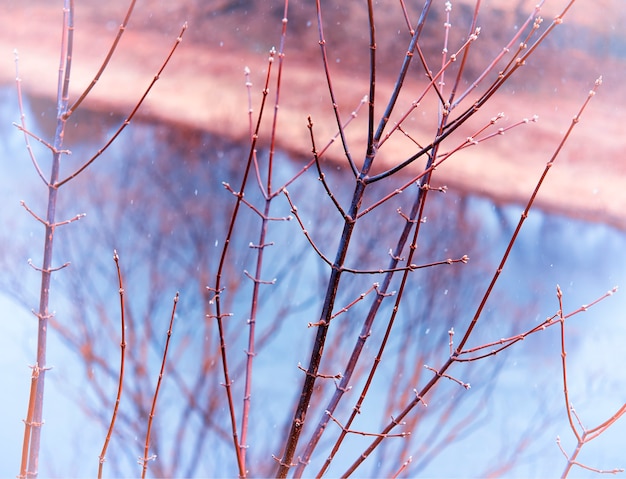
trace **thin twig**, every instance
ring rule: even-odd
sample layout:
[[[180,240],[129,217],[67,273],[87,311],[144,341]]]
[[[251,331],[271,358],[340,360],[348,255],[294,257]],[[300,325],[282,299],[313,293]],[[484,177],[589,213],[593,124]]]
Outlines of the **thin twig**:
[[[456,350],[457,355],[462,351],[472,332],[490,296],[493,289],[501,274],[522,227],[534,203],[535,199],[556,159],[570,136],[574,128],[578,123],[583,112],[601,84],[602,80],[600,76],[596,81],[579,110],[573,118],[568,128],[550,159],[547,163],[528,201],[512,236],[505,251],[479,306],[476,311],[473,318]]]
[[[179,299],[179,293],[177,292],[174,298],[172,310],[162,359],[161,367],[152,401],[151,408],[148,420],[146,435],[144,449],[144,455],[139,462],[142,466],[142,479],[145,479],[148,463],[148,461],[156,459],[156,455],[149,456],[150,440],[154,416],[155,416],[157,400],[164,374],[167,357],[176,310]]]
[[[343,426],[329,411],[325,411],[332,421],[336,423],[345,433],[359,435],[369,437],[375,437],[382,438],[380,437],[389,438],[393,437],[400,438],[404,438],[410,435],[410,432],[403,432],[396,434],[391,434],[383,435],[380,433],[371,433],[363,431],[349,429]]]
[[[117,393],[114,407],[110,423],[104,443],[99,457],[98,478],[101,479],[107,450],[111,439],[122,395],[125,364],[125,358],[126,344],[125,333],[126,329],[125,320],[124,288],[122,275],[119,263],[119,257],[116,250],[114,253],[114,259],[116,266],[118,279],[120,302],[120,325],[121,329],[120,356],[120,368],[119,372]]]
[[[430,268],[435,266],[448,265],[459,263],[467,264],[470,258],[466,255],[464,255],[460,258],[453,259],[449,258],[444,260],[418,265],[413,263],[403,267],[399,267],[375,270],[364,270],[348,268],[342,268],[343,271],[355,274],[379,274],[400,272],[407,271],[414,271],[420,269]]]
[[[64,115],[65,119],[69,118],[71,114],[75,111],[89,94],[100,78],[104,71],[107,67],[114,53],[130,19],[136,2],[136,0],[131,0],[125,17],[121,25],[119,26],[117,34],[109,50],[98,71],[90,84],[79,97],[68,109]]]
[[[324,37],[324,29],[322,17],[322,12],[320,0],[316,0],[316,6],[319,42],[323,66],[328,90],[339,135],[342,144],[345,157],[355,177],[358,175],[358,169],[351,155],[345,134],[343,123],[340,116],[339,109],[332,82],[330,73],[326,47],[326,41]],[[373,100],[370,94],[369,99],[370,105]]]
[[[301,229],[307,240],[314,250],[323,261],[328,265],[332,267],[333,265],[332,261],[325,256],[322,252],[317,246],[313,240],[310,234],[306,228],[302,220],[299,215],[298,210],[296,206],[293,202],[291,198],[287,189],[282,189],[283,193],[287,199],[291,208],[291,212],[297,221]]]
[[[322,171],[317,150],[315,143],[315,138],[313,130],[313,123],[311,118],[309,115],[308,120],[308,124],[307,126],[309,130],[313,156],[318,172],[319,178],[327,194],[343,218],[346,219],[346,214],[327,184],[324,173]]]
[[[19,73],[19,58],[17,50],[14,51],[15,60],[16,84],[18,104],[18,108],[20,113],[20,124],[18,128],[24,133],[24,137],[25,145],[31,159],[31,161],[38,175],[47,187],[48,186],[48,182],[37,161],[34,152],[30,143],[29,136],[32,136],[39,140],[39,137],[35,136],[27,129],[25,119],[26,118],[23,103],[23,95],[21,85],[21,79]],[[42,141],[42,143],[49,147],[51,151],[54,151],[52,145]]]
[[[247,476],[247,470],[242,445],[239,439],[239,433],[237,427],[237,420],[232,389],[232,383],[226,344],[226,336],[223,318],[230,316],[230,313],[223,313],[221,295],[223,291],[222,282],[230,245],[235,233],[235,225],[238,218],[241,205],[246,204],[242,198],[249,179],[251,169],[256,166],[256,149],[268,95],[273,63],[274,50],[272,50],[265,80],[260,108],[252,136],[247,158],[241,180],[239,192],[235,193],[236,199],[230,218],[225,241],[220,256],[219,264],[215,277],[215,285],[207,289],[215,293],[212,303],[215,308],[215,314],[207,314],[207,316],[215,319],[217,323],[221,363],[224,380],[222,384],[225,388],[229,414],[232,440],[235,451],[239,475],[240,479]],[[263,218],[268,216],[269,210],[259,215]],[[244,425],[248,419],[242,419]],[[266,191],[263,195],[268,198]],[[263,244],[264,240],[258,243]]]
[[[561,362],[564,398],[569,425],[576,439],[577,443],[574,452],[568,456],[561,445],[560,438],[557,437],[557,444],[563,454],[567,458],[567,463],[561,477],[566,478],[574,465],[597,473],[612,474],[624,471],[621,469],[603,470],[591,467],[581,463],[576,460],[584,445],[602,434],[623,415],[626,413],[626,403],[621,406],[610,418],[595,428],[589,429],[584,426],[581,419],[577,414],[569,397],[568,380],[565,341],[565,321],[566,317],[563,313],[563,293],[557,284],[557,299],[559,304],[558,319],[560,326],[560,340]],[[582,306],[578,311],[586,311],[588,306]],[[575,419],[582,432],[579,432],[578,428],[575,423]],[[606,294],[612,294],[612,291]]]
[[[530,335],[544,330],[558,323],[559,312],[547,318],[541,323],[519,334],[480,345],[472,348],[464,349],[456,359],[457,362],[467,362],[476,361],[491,356],[493,356],[510,347],[514,344],[523,340]],[[563,315],[565,320],[587,310],[617,292],[617,287],[614,287],[590,303],[581,306],[575,310]],[[488,353],[482,353],[476,356],[465,357],[477,352],[483,351],[489,349]]]
[[[94,155],[75,171],[62,180],[53,183],[57,189],[77,176],[90,166],[94,161],[104,153],[108,148],[119,136],[122,132],[130,123],[142,105],[149,93],[160,78],[160,76],[171,59],[175,51],[182,40],[182,38],[189,25],[185,22],[178,36],[169,53],[156,74],[130,113],[109,139]]]
[[[230,192],[235,196],[241,197],[241,202],[247,206],[251,210],[258,215],[261,219],[269,221],[289,221],[293,219],[291,216],[279,217],[275,217],[267,216],[267,212],[262,212],[254,205],[247,200],[245,198],[242,193],[234,191],[229,183],[223,181],[222,186]]]
[[[280,188],[275,191],[272,195],[277,195],[281,193],[283,189],[288,187],[293,183],[312,167],[315,162],[315,157],[306,164]],[[366,94],[360,101],[356,108],[351,113],[350,117],[344,122],[343,126],[344,132],[351,122],[357,117],[360,110],[365,103],[369,100]],[[331,137],[323,148],[318,153],[318,158],[322,158],[324,154],[337,139],[341,135],[338,131],[334,136]]]

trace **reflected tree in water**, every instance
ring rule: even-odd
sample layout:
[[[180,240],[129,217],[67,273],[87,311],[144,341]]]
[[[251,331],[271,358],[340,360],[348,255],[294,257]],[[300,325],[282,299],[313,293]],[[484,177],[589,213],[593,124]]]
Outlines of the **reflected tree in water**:
[[[219,352],[216,348],[214,322],[203,316],[211,301],[204,264],[215,265],[232,196],[220,183],[235,181],[244,148],[194,131],[173,131],[164,124],[137,125],[124,141],[107,158],[103,170],[123,171],[115,176],[98,171],[84,173],[80,194],[89,212],[80,234],[68,234],[61,242],[60,255],[70,260],[76,273],[63,278],[61,286],[72,313],[71,328],[55,319],[52,325],[82,361],[86,382],[67,380],[86,412],[106,426],[114,399],[110,392],[118,377],[116,362],[119,340],[119,308],[115,299],[115,270],[109,255],[114,247],[119,251],[125,282],[128,355],[124,396],[116,431],[120,438],[114,441],[109,455],[125,454],[125,465],[113,460],[110,466],[119,475],[134,463],[137,453],[127,446],[137,442],[148,414],[159,355],[162,348],[173,283],[181,293],[176,328],[152,445],[158,459],[149,466],[156,476],[192,476],[220,470],[218,464],[205,460],[217,450],[225,454],[229,439],[219,375]],[[255,395],[261,402],[250,414],[267,416],[271,429],[279,428],[290,399],[272,380],[262,380],[278,374],[284,384],[296,385],[302,372],[293,366],[304,361],[311,328],[306,327],[320,297],[325,274],[303,237],[296,234],[293,222],[274,224],[272,247],[268,249],[268,274],[278,280],[262,293],[257,356],[260,380]],[[488,262],[480,269],[441,268],[437,271],[415,272],[398,326],[400,334],[392,339],[393,362],[384,371],[395,379],[390,387],[399,394],[376,394],[384,408],[383,418],[391,416],[412,392],[406,386],[418,384],[427,370],[415,364],[434,364],[461,305],[476,302],[479,292],[478,281],[490,267]],[[421,249],[426,256],[444,255],[451,249],[474,251],[486,246],[463,198],[444,193],[430,204],[428,219],[448,226],[424,237]],[[242,232],[234,238],[235,259],[228,264],[230,309],[234,313],[226,331],[228,347],[240,351],[245,348],[245,324],[251,284],[245,273],[253,262],[250,246],[254,216],[242,219]],[[357,318],[367,310],[364,300],[348,309],[329,342],[331,351],[324,368],[333,373],[319,388],[327,397],[338,384],[341,368],[348,356],[343,340],[358,332]],[[300,212],[316,225],[311,232],[322,249],[333,248],[339,226],[329,202],[305,202]],[[447,443],[457,423],[469,428],[475,422],[452,414],[467,397],[449,392],[457,398],[446,406],[448,432],[437,423],[442,411],[433,409],[433,418],[423,425],[434,443]],[[389,253],[369,237],[354,250],[360,264],[374,267]],[[339,304],[346,305],[373,288],[372,277],[356,276],[338,298]],[[379,214],[374,220],[383,241],[389,241],[403,218],[397,211],[394,215]],[[323,189],[312,171],[303,178],[295,199],[323,197]],[[279,446],[279,435],[269,442],[253,433],[250,441],[266,445],[253,451],[252,460],[259,464]],[[239,393],[245,367],[244,354],[232,364],[234,389]],[[343,171],[328,176],[338,186],[350,180]],[[361,383],[367,370],[361,367],[353,377],[355,386]],[[488,366],[484,377],[493,376],[500,366],[494,362]],[[312,404],[312,411],[322,411],[325,403],[321,399]],[[402,441],[402,452],[410,451],[410,441]],[[287,202],[277,207],[288,214]],[[271,364],[281,357],[280,367]],[[62,207],[72,209],[72,200]],[[193,443],[193,455],[186,450]]]

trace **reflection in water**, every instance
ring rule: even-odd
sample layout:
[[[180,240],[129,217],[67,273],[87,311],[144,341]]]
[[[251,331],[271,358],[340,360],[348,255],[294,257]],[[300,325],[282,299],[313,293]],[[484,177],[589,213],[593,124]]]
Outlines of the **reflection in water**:
[[[206,288],[215,272],[234,199],[221,182],[235,185],[248,149],[198,131],[176,129],[167,124],[137,123],[89,170],[62,192],[59,218],[86,212],[84,220],[58,230],[56,263],[71,261],[71,267],[55,276],[53,300],[56,312],[50,357],[56,368],[49,376],[42,474],[93,475],[113,404],[119,357],[119,300],[112,250],[120,252],[127,305],[128,363],[120,416],[107,463],[111,476],[136,476],[148,414],[175,291],[181,291],[169,362],[157,410],[151,450],[158,456],[148,469],[157,477],[231,475],[235,472],[214,321],[204,316],[212,299]],[[516,476],[554,476],[566,465],[554,441],[559,434],[567,452],[573,449],[563,406],[558,332],[555,326],[486,361],[456,365],[450,373],[472,386],[468,392],[452,381],[443,381],[424,407],[406,420],[411,439],[387,439],[359,475],[387,475],[412,455],[414,473],[442,477],[509,473]],[[522,210],[469,195],[432,193],[419,246],[419,261],[425,263],[468,255],[471,263],[417,271],[411,277],[395,331],[371,393],[352,429],[376,431],[411,399],[414,390],[433,376],[423,365],[438,365],[447,358],[450,329],[462,330],[471,319]],[[277,454],[303,374],[295,365],[307,362],[313,329],[305,326],[315,320],[329,270],[312,250],[295,221],[277,221],[270,227],[265,274],[276,283],[261,290],[249,457],[261,476],[272,474],[270,455]],[[489,304],[472,347],[525,331],[557,312],[556,283],[561,285],[567,312],[594,299],[623,279],[625,235],[612,229],[533,212]],[[624,371],[614,364],[624,334],[623,301],[619,295],[567,323],[571,399],[589,427],[606,418],[623,400]],[[2,140],[2,188],[10,202],[2,207],[2,247],[3,288],[29,308],[36,303],[37,277],[26,270],[25,257],[38,264],[41,231],[15,199],[24,199],[32,209],[42,208],[43,197],[18,135],[5,124]],[[249,209],[239,218],[228,273],[225,310],[234,313],[226,322],[235,398],[242,396],[246,346],[251,284],[244,271],[253,271],[256,214]],[[307,229],[323,254],[333,253],[342,222],[312,170],[288,188]],[[398,213],[382,208],[373,211],[348,256],[348,265],[375,269],[386,263],[394,238],[384,239],[404,221]],[[321,366],[328,375],[340,372],[351,351],[338,347],[343,336],[356,332],[369,306],[369,295],[336,319],[327,347],[332,353]],[[83,137],[67,139],[74,153],[65,161],[79,163],[94,147],[85,136],[99,144],[119,119],[85,113],[77,117]],[[623,423],[587,447],[583,461],[605,469],[623,465]],[[358,275],[341,292],[337,306],[347,305],[372,288],[377,275]],[[349,453],[328,471],[332,475],[341,473],[371,440],[354,434],[345,443]],[[357,395],[378,345],[369,343],[352,382]],[[313,404],[310,415],[315,423],[336,387],[332,379],[317,383],[325,399]],[[346,173],[326,163],[327,182],[350,197]],[[284,163],[275,184],[292,176],[301,166],[296,161]],[[19,401],[2,423],[19,423],[27,403]],[[273,203],[272,217],[290,216],[289,204],[283,198]],[[395,187],[385,183],[370,191],[366,203]],[[11,100],[6,100],[2,118],[19,118]],[[0,475],[15,474],[17,459],[1,466]],[[355,399],[350,399],[334,416],[346,418]],[[28,377],[23,364],[15,364],[9,374]],[[398,205],[407,212],[412,198],[409,189]],[[372,338],[382,335],[384,325],[375,323]],[[324,458],[333,444],[320,444]],[[32,111],[46,111],[47,105],[35,105]],[[3,98],[12,99],[12,91],[2,91]],[[392,302],[382,302],[388,316]],[[19,442],[19,435],[1,440]],[[251,203],[259,199],[245,192]]]

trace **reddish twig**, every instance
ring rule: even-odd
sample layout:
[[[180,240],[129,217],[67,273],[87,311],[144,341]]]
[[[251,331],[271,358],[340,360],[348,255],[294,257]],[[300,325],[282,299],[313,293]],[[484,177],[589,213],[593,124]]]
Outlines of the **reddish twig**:
[[[429,82],[424,88],[419,96],[411,102],[410,106],[384,137],[379,141],[379,148],[387,141],[396,130],[402,130],[401,126],[419,106],[430,90],[435,90],[442,104],[445,104],[442,94],[437,85],[437,80],[440,80],[440,85],[443,81],[442,79],[447,69],[456,61],[458,57],[469,49],[470,44],[477,40],[480,30],[476,30],[473,34],[469,35],[467,41],[453,54],[443,63],[439,71],[434,75],[428,72]]]
[[[442,373],[436,369],[426,365],[423,367],[432,372],[437,376],[439,377],[448,379],[456,383],[464,388],[464,389],[469,390],[471,387],[471,385],[460,380],[450,375],[443,373]]]
[[[80,213],[69,219],[59,222],[55,222],[54,224],[50,224],[45,220],[36,214],[33,210],[28,207],[24,201],[20,201],[20,205],[30,213],[34,218],[45,226],[49,226],[53,228],[60,226],[66,225],[71,223],[77,221],[86,216],[86,213]]]
[[[55,181],[53,184],[56,189],[75,178],[92,164],[96,159],[102,155],[119,136],[122,132],[130,123],[137,113],[151,90],[159,79],[165,68],[173,56],[175,51],[180,43],[187,28],[187,23],[185,23],[182,28],[175,42],[158,71],[130,113],[118,128],[102,147],[88,160],[81,166],[65,178],[59,181]]]
[[[444,265],[449,265],[459,263],[467,264],[470,258],[466,255],[464,255],[460,258],[454,259],[450,258],[443,260],[420,265],[410,264],[404,267],[398,267],[374,270],[361,270],[349,268],[342,268],[343,271],[355,274],[377,274],[401,272],[406,271],[410,271]]]
[[[135,6],[136,0],[131,0],[125,17],[123,21],[120,25],[116,36],[98,71],[90,84],[75,102],[67,110],[64,115],[65,119],[69,118],[71,114],[75,111],[89,94],[98,81],[108,65],[114,53],[130,19]]]
[[[280,188],[275,191],[274,195],[280,194],[284,188],[286,188],[293,183],[312,167],[315,162],[315,158],[313,158],[297,173],[293,176]],[[364,104],[368,102],[368,97],[364,96],[360,101],[356,108],[352,111],[350,117],[344,122],[343,126],[344,132],[351,122],[357,117],[360,110]],[[318,158],[322,158],[324,154],[330,147],[340,136],[340,132],[338,132],[331,137],[323,148],[318,153]]]
[[[242,478],[247,476],[247,470],[245,462],[244,443],[240,442],[234,400],[232,392],[232,384],[226,345],[226,334],[223,319],[231,314],[222,312],[221,294],[223,290],[222,284],[225,266],[230,244],[235,234],[235,225],[242,204],[246,204],[243,199],[245,189],[249,179],[251,169],[256,166],[256,148],[268,94],[275,50],[271,50],[264,87],[262,91],[262,99],[247,158],[238,193],[228,187],[237,197],[230,218],[225,241],[221,253],[218,268],[215,277],[215,286],[207,288],[215,294],[212,302],[215,307],[215,314],[207,314],[207,316],[215,319],[217,323],[221,363],[228,406],[233,444],[235,449],[239,475]],[[246,418],[242,418],[242,434],[247,427],[247,412],[243,412]],[[259,213],[262,218],[267,218],[269,214],[268,202],[264,213]],[[265,226],[262,226],[261,240],[257,244],[265,244],[264,235]],[[244,407],[248,401],[248,396],[244,396]],[[255,337],[253,328],[250,337]],[[260,283],[255,281],[255,288]],[[266,225],[267,221],[264,219],[262,223]],[[264,198],[268,198],[267,192]],[[259,255],[258,260],[263,257]]]
[[[593,88],[589,92],[585,100],[576,114],[573,118],[568,128],[550,159],[547,163],[529,199],[506,249],[481,302],[475,313],[473,318],[456,350],[457,355],[462,351],[474,328],[490,296],[492,291],[502,272],[523,225],[534,203],[535,199],[556,159],[570,136],[574,128],[578,123],[582,114],[602,82],[600,77],[595,83]]]
[[[532,122],[535,122],[538,118],[534,117],[530,120],[524,119],[514,124],[504,128],[500,128],[497,132],[480,137],[488,129],[503,117],[502,114],[498,114],[479,128],[470,136],[466,137],[464,141],[459,144],[450,151],[439,154],[425,169],[405,183],[394,190],[360,211],[356,219],[358,219],[380,206],[384,204],[391,198],[402,193],[411,186],[415,184],[423,188],[429,188],[429,186],[420,182],[434,171],[457,152],[463,149],[471,146],[475,146],[482,142],[503,134],[512,128]]]
[[[374,283],[368,290],[360,294],[359,296],[344,307],[338,310],[331,318],[332,320],[341,314],[345,313],[352,307],[356,304],[361,301],[373,291],[378,291],[379,283]],[[318,325],[313,323],[308,324],[309,327]]]
[[[321,52],[321,56],[327,85],[327,89],[329,93],[338,132],[343,147],[343,151],[347,161],[355,177],[358,175],[358,169],[352,157],[347,141],[344,130],[343,122],[342,122],[337,101],[334,90],[330,72],[326,46],[326,41],[324,35],[324,30],[320,0],[316,0],[316,6],[319,42]],[[373,96],[370,90],[369,101],[371,107],[373,100]]]
[[[223,182],[222,184],[226,190],[227,190],[237,197],[241,196],[241,202],[247,206],[251,210],[258,215],[261,219],[269,221],[289,221],[293,219],[291,216],[281,217],[273,217],[267,216],[267,212],[262,212],[258,208],[243,197],[243,195],[239,192],[234,191],[229,183]]]
[[[372,433],[356,430],[349,429],[345,427],[327,410],[326,413],[334,423],[335,423],[341,428],[343,432],[350,434],[354,434],[369,437],[389,438],[392,437],[400,438],[404,438],[410,435],[410,432],[403,432],[396,434],[388,434],[384,435],[379,433]]]
[[[479,360],[491,356],[493,356],[510,347],[516,343],[522,341],[532,334],[542,331],[559,323],[559,312],[546,319],[541,323],[520,334],[490,342],[473,348],[464,349],[456,359],[457,362],[470,362]],[[617,287],[615,287],[589,303],[581,306],[575,310],[563,315],[563,319],[568,319],[571,317],[586,311],[600,302],[617,292]],[[475,356],[463,357],[479,352],[481,353]],[[490,350],[485,353],[481,352],[488,349]]]
[[[395,479],[398,477],[408,468],[412,461],[412,456],[409,456],[409,457],[398,469],[392,476],[389,476],[393,479]]]
[[[536,5],[533,11],[519,28],[516,33],[507,44],[502,49],[499,53],[472,83],[456,100],[451,106],[453,108],[460,104],[461,101],[480,85],[485,78],[489,75],[506,55],[510,53],[514,45],[520,45],[517,47],[516,54],[512,56],[513,60],[525,48],[521,45],[525,45],[530,37],[536,30],[538,16],[541,8],[546,0],[540,0]],[[520,42],[521,36],[532,22],[531,32],[527,36],[525,41]],[[508,63],[510,67],[511,62]]]
[[[125,364],[126,338],[125,340],[126,329],[125,318],[124,289],[122,275],[119,263],[119,257],[116,250],[114,252],[114,259],[116,266],[119,287],[120,305],[121,338],[120,347],[120,366],[116,399],[110,423],[104,443],[99,457],[98,478],[101,479],[107,450],[111,439],[117,416],[122,394]]]
[[[327,194],[333,203],[335,207],[340,213],[344,220],[347,219],[345,212],[334,195],[331,191],[325,179],[325,175],[322,171],[317,150],[315,143],[315,139],[313,131],[313,123],[310,116],[308,118],[308,124],[307,126],[309,130],[311,143],[312,147],[312,152],[316,166],[318,171],[319,179],[323,186]]]
[[[176,310],[179,298],[179,293],[177,292],[174,298],[172,310],[162,359],[161,366],[154,394],[152,399],[152,403],[147,425],[146,435],[144,449],[144,456],[138,461],[142,466],[142,479],[144,479],[147,471],[148,461],[156,459],[156,455],[149,456],[150,440],[154,416],[155,416],[157,400],[164,374],[167,357]]]
[[[559,304],[558,319],[560,326],[560,339],[561,361],[564,399],[569,423],[577,442],[575,449],[571,455],[566,454],[560,442],[560,438],[557,437],[557,445],[567,460],[567,463],[561,477],[566,478],[574,465],[597,473],[614,474],[625,471],[622,469],[603,470],[584,465],[576,460],[584,445],[602,434],[626,413],[626,403],[623,404],[612,416],[597,427],[589,429],[584,426],[581,420],[578,416],[569,397],[565,339],[565,321],[566,317],[563,313],[563,296],[560,288],[557,284],[557,299]],[[576,424],[577,422],[582,432],[579,432]]]
[[[317,246],[310,235],[303,222],[299,215],[298,210],[296,206],[291,199],[291,198],[287,189],[282,189],[283,193],[287,199],[291,208],[291,212],[297,221],[302,231],[309,243],[320,258],[328,265],[332,267],[332,261],[325,256],[322,252]]]
[[[35,155],[30,143],[29,136],[32,136],[54,152],[53,147],[48,142],[44,142],[30,133],[26,126],[23,102],[23,95],[21,85],[22,81],[19,74],[19,58],[17,50],[14,51],[15,61],[16,84],[18,107],[20,114],[20,124],[18,127],[24,134],[25,145],[32,163],[38,175],[45,185],[48,185],[48,182],[36,159]]]

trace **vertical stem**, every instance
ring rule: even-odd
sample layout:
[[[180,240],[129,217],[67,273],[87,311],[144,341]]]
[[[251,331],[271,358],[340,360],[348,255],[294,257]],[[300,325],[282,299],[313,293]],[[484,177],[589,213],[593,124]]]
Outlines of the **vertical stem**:
[[[233,395],[231,387],[232,382],[228,365],[225,327],[223,318],[229,315],[222,312],[221,297],[223,276],[230,244],[234,235],[236,221],[239,216],[239,211],[243,202],[243,197],[256,152],[256,147],[266,102],[269,90],[269,84],[275,51],[271,49],[264,89],[262,93],[262,102],[254,131],[239,191],[236,195],[236,202],[231,215],[224,245],[221,252],[219,264],[215,278],[215,287],[208,289],[214,293],[215,315],[208,315],[215,318],[217,323],[221,361],[228,406],[233,443],[235,450],[239,472],[239,477],[246,477],[246,469],[243,456],[241,451]]]
[[[252,383],[253,359],[255,355],[256,329],[256,323],[258,308],[259,291],[261,283],[260,279],[263,267],[263,254],[268,225],[268,221],[267,217],[269,214],[271,199],[266,199],[266,204],[262,221],[259,242],[257,246],[258,251],[250,313],[249,324],[249,332],[246,365],[246,369],[244,393],[241,430],[241,439],[239,447],[243,464],[245,465],[246,461],[246,456],[249,420],[252,391]],[[269,188],[270,181],[269,178],[267,183]],[[244,469],[244,473],[247,473],[247,469]]]
[[[286,477],[290,469],[311,400],[320,363],[323,355],[326,338],[332,315],[343,267],[359,210],[367,184],[366,180],[376,155],[378,142],[382,129],[375,134],[374,129],[376,69],[376,47],[373,5],[371,0],[368,3],[368,11],[370,34],[370,87],[368,103],[368,140],[367,151],[362,169],[358,174],[350,208],[344,220],[344,225],[335,260],[332,266],[316,336],[300,397],[277,471],[277,477]],[[320,30],[320,43],[323,47],[323,31],[321,21],[321,3],[316,1],[318,16],[318,26]],[[335,106],[325,53],[323,49],[323,58],[326,69],[329,92]],[[344,148],[347,159],[356,174],[357,173],[344,140]],[[338,120],[339,129],[341,133],[341,125]]]
[[[367,185],[363,180],[371,166],[374,156],[367,155],[362,171],[357,180],[352,202],[350,209],[346,217],[335,261],[332,266],[316,336],[297,407],[292,421],[291,426],[279,465],[275,476],[285,478],[291,466],[300,435],[302,431],[311,400],[318,371],[324,350],[325,342],[328,331],[345,259],[356,222],[356,217]]]
[[[53,245],[55,226],[56,205],[58,190],[55,184],[58,180],[60,167],[60,158],[66,121],[65,115],[68,104],[68,96],[73,40],[73,18],[74,4],[73,0],[65,0],[64,5],[60,63],[59,67],[57,101],[57,123],[53,145],[51,173],[48,183],[48,203],[46,215],[43,261],[41,268],[41,278],[40,299],[38,311],[37,360],[33,368],[31,397],[28,408],[28,414],[25,424],[24,445],[29,444],[23,451],[23,455],[28,454],[28,468],[24,469],[26,459],[22,456],[22,464],[21,477],[36,477],[38,473],[41,436],[41,427],[43,423],[43,407],[46,361],[48,320],[50,316],[49,311],[50,283],[52,271]]]
[[[125,309],[123,280],[119,262],[119,256],[114,249],[114,259],[116,266],[118,279],[120,302],[121,341],[120,346],[121,351],[119,376],[118,381],[118,388],[114,407],[108,431],[99,458],[98,475],[98,479],[102,479],[103,467],[108,447],[110,442],[117,417],[123,388],[125,365],[126,339],[126,334]]]
[[[260,287],[263,282],[261,278],[263,267],[264,250],[267,245],[266,241],[271,203],[275,196],[272,192],[273,167],[275,151],[280,94],[288,16],[288,0],[285,0],[283,14],[281,39],[278,54],[278,69],[276,83],[276,91],[270,141],[270,148],[266,173],[265,196],[265,205],[259,235],[259,241],[257,245],[257,259],[250,312],[248,346],[247,350],[245,383],[242,416],[241,430],[240,453],[244,467],[246,463],[246,454],[252,391],[253,359],[255,355],[256,325]],[[259,186],[262,191],[263,187],[259,182]],[[247,474],[247,468],[243,472]]]
[[[151,434],[153,421],[155,414],[157,401],[164,374],[171,336],[176,312],[176,308],[179,300],[179,293],[177,292],[175,296],[170,319],[162,360],[161,367],[152,401],[152,404],[149,416],[145,441],[144,448],[144,456],[140,461],[142,468],[142,473],[141,478],[145,479],[147,469],[148,461],[157,457],[155,456],[149,456],[149,451]]]

